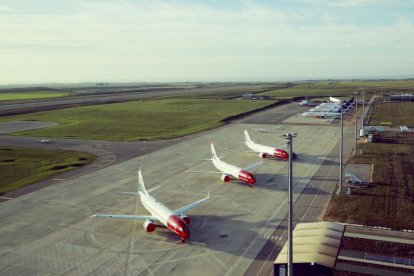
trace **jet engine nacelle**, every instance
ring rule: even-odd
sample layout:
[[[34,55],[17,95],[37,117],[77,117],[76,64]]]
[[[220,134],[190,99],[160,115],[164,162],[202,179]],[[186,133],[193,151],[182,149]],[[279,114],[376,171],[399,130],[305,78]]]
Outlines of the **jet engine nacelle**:
[[[155,224],[152,222],[148,220],[147,221],[146,219],[143,225],[143,226],[145,230],[145,231],[149,232],[153,232],[155,229]]]
[[[191,220],[190,219],[189,217],[184,215],[180,215],[180,216],[184,221],[187,225],[189,225]]]
[[[267,154],[265,153],[259,153],[258,156],[263,159],[267,158]]]
[[[231,178],[229,177],[231,176],[225,175],[221,175],[220,179],[224,182],[229,182]]]

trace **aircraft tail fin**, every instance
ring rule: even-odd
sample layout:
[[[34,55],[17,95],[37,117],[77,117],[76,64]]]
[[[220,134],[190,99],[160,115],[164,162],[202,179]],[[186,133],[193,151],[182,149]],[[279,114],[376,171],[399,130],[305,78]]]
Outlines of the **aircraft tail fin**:
[[[219,159],[216,153],[213,142],[211,142],[211,146],[212,156],[213,159]]]
[[[148,195],[148,193],[145,187],[144,181],[143,180],[141,167],[138,167],[137,173],[138,179],[138,194],[139,192],[140,191],[145,194]]]
[[[252,141],[250,138],[248,133],[246,129],[244,129],[245,141],[247,143],[251,143]]]

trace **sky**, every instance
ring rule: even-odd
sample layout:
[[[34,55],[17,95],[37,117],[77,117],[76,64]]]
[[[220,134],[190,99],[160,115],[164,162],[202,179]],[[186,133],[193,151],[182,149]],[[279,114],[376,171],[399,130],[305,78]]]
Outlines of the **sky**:
[[[414,76],[414,0],[260,0],[256,1],[186,0],[67,0],[63,1],[49,0],[0,0],[0,84],[14,84],[56,82],[112,82],[135,81],[139,82],[176,81],[277,81],[301,79],[350,78],[373,78]]]

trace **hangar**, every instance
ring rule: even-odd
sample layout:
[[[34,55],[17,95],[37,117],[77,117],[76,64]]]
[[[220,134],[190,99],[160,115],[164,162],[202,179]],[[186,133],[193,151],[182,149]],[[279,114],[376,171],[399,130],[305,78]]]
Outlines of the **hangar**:
[[[329,222],[318,222],[314,223],[298,223],[293,232],[293,275],[332,275],[334,270],[337,258],[342,237],[344,232],[345,226],[337,223]],[[286,243],[279,254],[274,263],[274,276],[283,276],[287,275],[287,262],[288,258],[287,251],[287,243]]]

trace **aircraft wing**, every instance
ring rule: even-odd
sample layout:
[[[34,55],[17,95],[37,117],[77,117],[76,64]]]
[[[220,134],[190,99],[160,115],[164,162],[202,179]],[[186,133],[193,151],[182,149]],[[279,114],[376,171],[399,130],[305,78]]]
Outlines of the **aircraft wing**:
[[[112,214],[94,214],[93,217],[98,217],[117,218],[122,219],[139,220],[143,220],[158,221],[158,219],[152,216],[144,215],[130,215]]]
[[[242,169],[244,170],[248,170],[253,168],[257,166],[262,164],[264,162],[258,162],[260,163],[256,163],[248,166]]]
[[[207,197],[204,198],[187,205],[178,209],[174,210],[173,212],[178,215],[186,212],[191,209],[200,205],[207,201],[209,198],[210,192],[209,190]]]
[[[187,170],[186,172],[197,173],[202,173],[217,174],[223,174],[223,172],[221,172],[213,171],[215,172],[211,171],[191,171]]]

